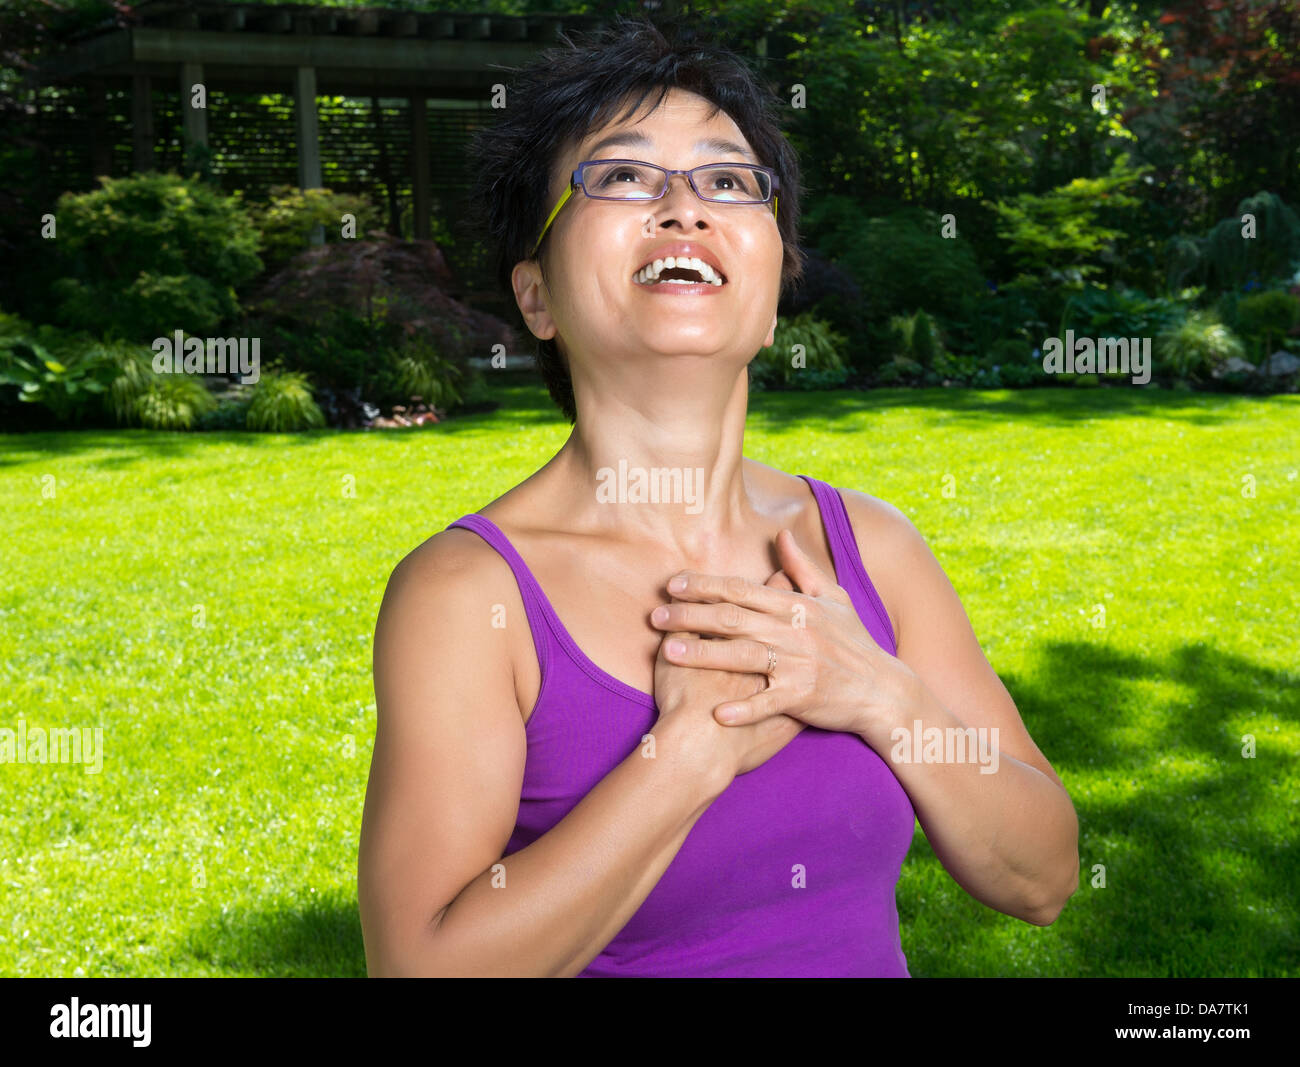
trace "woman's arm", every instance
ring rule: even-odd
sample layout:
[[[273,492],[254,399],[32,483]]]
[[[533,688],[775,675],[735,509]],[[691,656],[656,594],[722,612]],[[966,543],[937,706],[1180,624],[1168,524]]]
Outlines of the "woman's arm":
[[[368,969],[371,976],[572,976],[580,973],[632,917],[676,855],[696,820],[732,779],[712,753],[686,742],[682,718],[655,725],[655,758],[643,758],[640,747],[599,782],[563,820],[528,847],[502,858],[517,817],[526,750],[525,728],[515,694],[505,629],[491,627],[493,604],[513,605],[510,626],[528,626],[514,579],[499,557],[472,532],[455,529],[440,533],[397,565],[388,584],[375,632],[374,669],[378,724],[359,847],[358,892]]]
[[[1063,783],[1030,736],[1009,693],[984,656],[958,595],[920,533],[900,510],[859,492],[842,492],[862,557],[875,585],[891,590],[899,659],[915,676],[902,701],[861,732],[864,740],[886,759],[910,798],[930,845],[951,876],[977,899],[998,910],[1041,926],[1052,923],[1078,886],[1078,818]],[[890,758],[902,729],[915,736],[919,720],[921,735],[928,729],[983,728],[985,739],[997,738],[998,760],[995,773],[983,773],[979,762],[904,762]]]

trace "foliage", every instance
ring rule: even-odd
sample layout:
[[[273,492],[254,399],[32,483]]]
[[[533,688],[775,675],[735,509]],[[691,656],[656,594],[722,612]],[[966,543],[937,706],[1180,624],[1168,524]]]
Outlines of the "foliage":
[[[270,188],[267,202],[250,205],[252,217],[262,236],[264,250],[263,259],[269,269],[278,269],[306,247],[313,229],[318,225],[322,227],[326,242],[341,241],[343,215],[348,214],[355,216],[355,236],[361,236],[382,225],[381,212],[365,196],[337,193],[328,189],[300,189],[293,186],[281,185]]]
[[[940,330],[932,317],[923,310],[918,310],[910,316],[894,316],[889,322],[893,340],[894,355],[912,360],[924,368],[932,368],[937,357],[945,351]]]
[[[252,312],[292,329],[314,326],[340,309],[361,320],[389,324],[406,336],[426,335],[438,351],[461,367],[471,356],[490,357],[498,344],[506,351],[518,350],[520,344],[509,326],[497,318],[469,307],[452,295],[459,287],[437,245],[430,241],[401,241],[384,234],[369,240],[349,240],[306,249],[265,281],[248,302]]]
[[[255,386],[247,413],[247,428],[254,431],[293,432],[325,426],[325,421],[322,412],[315,402],[306,375],[294,372],[271,371],[264,371]]]
[[[1066,329],[1073,329],[1077,334],[1095,337],[1153,337],[1168,326],[1182,320],[1187,313],[1187,303],[1196,297],[1198,291],[1188,290],[1176,298],[1151,297],[1123,286],[1104,287],[1088,285],[1068,299],[1058,335],[1063,336]]]
[[[813,104],[794,110],[793,136],[804,157],[818,162],[816,194],[844,194],[863,201],[881,197],[903,202],[954,205],[1003,198],[1026,189],[1050,187],[1075,175],[1094,143],[1101,149],[1124,135],[1119,108],[1094,108],[1091,86],[1103,83],[1116,98],[1125,99],[1153,79],[1132,58],[1133,50],[1158,37],[1126,10],[1114,10],[1104,28],[1075,6],[1026,3],[967,4],[958,15],[919,5],[838,5],[827,3],[780,9],[771,16],[795,47],[785,60]],[[970,212],[957,211],[964,227]]]
[[[200,378],[187,374],[160,374],[153,369],[149,348],[127,342],[109,341],[102,346],[117,371],[107,397],[109,411],[118,425],[138,425],[155,430],[188,430],[194,428],[197,422],[214,410],[217,402]]]
[[[1171,0],[1158,21],[1166,37],[1162,48],[1145,50],[1145,67],[1158,81],[1157,92],[1135,99],[1125,122],[1147,147],[1144,155],[1156,165],[1170,214],[1207,224],[1247,191],[1270,185],[1284,201],[1300,202],[1300,7],[1291,0],[1239,0],[1233,3]]]
[[[1267,358],[1275,349],[1276,344],[1300,319],[1300,300],[1286,292],[1276,290],[1244,296],[1237,301],[1236,314],[1237,330],[1244,337],[1254,342],[1255,355],[1261,360]]]
[[[239,311],[235,288],[262,270],[257,253],[259,238],[237,196],[226,197],[202,182],[185,181],[174,174],[145,173],[119,179],[101,178],[102,189],[82,194],[65,193],[56,204],[57,239],[52,243],[65,275],[54,282],[58,323],[144,342],[178,328],[202,334]]]
[[[461,377],[461,370],[454,363],[442,356],[426,338],[413,338],[401,347],[397,359],[397,383],[404,393],[412,399],[418,398],[430,407],[447,409],[461,402],[461,396],[453,383]]]
[[[752,389],[777,388],[811,390],[836,388],[845,382],[848,374],[843,355],[847,341],[845,337],[833,331],[828,324],[808,311],[789,319],[778,318],[773,345],[761,348],[749,366],[749,379]]]
[[[382,317],[365,317],[340,307],[314,325],[287,325],[253,320],[248,328],[266,337],[279,365],[288,370],[303,373],[310,379],[329,426],[358,427],[365,422],[367,404],[380,409],[407,403],[416,395],[444,410],[460,402],[459,384],[476,382],[479,376],[466,364],[460,364],[444,356],[426,331],[408,333],[403,325]]]
[[[1213,310],[1206,309],[1192,312],[1182,321],[1166,328],[1158,337],[1155,352],[1162,369],[1177,379],[1201,380],[1228,359],[1244,357],[1244,348],[1241,342],[1220,320]]]
[[[1120,212],[1141,207],[1141,200],[1127,192],[1153,168],[1145,165],[1131,166],[1127,154],[1116,160],[1107,176],[1096,178],[1077,178],[1043,194],[1023,194],[1011,200],[993,204],[1000,220],[997,233],[1006,241],[1010,255],[1019,268],[1018,284],[1078,286],[1086,278],[1102,273],[1104,264],[1113,262],[1115,247],[1126,231],[1102,224],[1101,216],[1117,217]]]
[[[860,204],[845,196],[827,197],[812,207],[806,216],[809,232],[817,235],[821,252],[848,269],[863,291],[872,295],[871,317],[885,323],[890,316],[915,310],[922,293],[929,309],[938,316],[963,314],[985,285],[971,248],[961,237],[943,238],[943,224],[936,213],[917,208],[905,208],[882,217],[869,217]]]
[[[1168,277],[1171,287],[1192,279],[1216,289],[1240,289],[1250,274],[1266,278],[1281,278],[1291,273],[1300,263],[1300,216],[1272,192],[1262,191],[1240,201],[1234,214],[1221,220],[1202,239],[1181,235],[1170,241],[1167,252]],[[1253,229],[1247,229],[1246,215],[1253,218]]]
[[[251,396],[222,394],[215,397],[216,406],[196,419],[194,429],[204,431],[225,431],[242,430],[247,427],[247,417],[252,400]]]
[[[88,413],[97,408],[115,373],[111,359],[90,337],[45,325],[35,327],[18,316],[0,312],[0,386],[15,387],[19,401],[40,405],[48,410],[59,424],[81,423]]]
[[[792,317],[811,311],[836,331],[852,338],[862,338],[868,329],[870,300],[847,269],[829,259],[816,249],[804,249],[805,265],[803,280],[798,287],[783,295],[779,309],[780,317]],[[849,353],[848,360],[857,365],[865,355],[866,345],[858,345]]]
[[[196,420],[216,407],[218,403],[199,378],[186,374],[169,374],[157,376],[137,398],[134,407],[134,415],[145,428],[159,430],[188,430],[194,427]]]

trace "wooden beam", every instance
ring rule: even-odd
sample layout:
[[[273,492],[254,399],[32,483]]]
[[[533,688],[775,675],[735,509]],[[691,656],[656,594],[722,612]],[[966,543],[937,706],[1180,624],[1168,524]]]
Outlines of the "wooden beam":
[[[298,164],[298,182],[301,189],[323,188],[319,135],[315,68],[305,66],[297,68],[295,79],[295,117]],[[309,242],[313,245],[324,245],[324,228],[318,224],[311,232]]]
[[[147,172],[155,169],[154,145],[155,138],[152,102],[152,81],[148,75],[135,75],[132,79],[132,124],[133,170],[137,172]]]
[[[206,146],[208,142],[207,108],[194,108],[194,87],[199,84],[203,84],[203,64],[195,62],[183,62],[180,67],[180,89],[181,93],[180,108],[182,115],[182,130],[189,146]],[[205,96],[203,102],[207,104],[205,84]]]
[[[317,102],[316,70],[311,67],[299,67],[296,72],[295,83],[295,122],[297,143],[299,188],[306,189],[322,187],[322,179]]]
[[[482,71],[489,63],[523,64],[537,52],[534,42],[499,42],[458,39],[434,40],[415,38],[348,37],[343,35],[277,36],[248,32],[236,33],[139,29],[131,31],[132,51],[130,59],[138,63],[191,61],[213,66],[271,65],[291,68],[307,65],[321,70],[405,70],[416,74],[430,70]]]
[[[430,158],[426,103],[423,94],[410,97],[409,104],[412,127],[412,175],[414,234],[416,240],[431,240]]]
[[[107,109],[104,83],[98,79],[93,79],[87,84],[91,174],[95,177],[112,175],[112,135],[108,132],[106,123]]]
[[[107,67],[130,63],[132,56],[132,31],[121,30],[85,41],[66,51],[39,62],[37,66],[39,80],[46,83],[74,77]]]

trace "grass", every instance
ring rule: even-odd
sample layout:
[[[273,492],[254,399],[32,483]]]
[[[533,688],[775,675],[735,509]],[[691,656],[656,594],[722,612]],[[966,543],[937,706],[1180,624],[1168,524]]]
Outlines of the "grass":
[[[502,388],[502,410],[411,432],[262,435],[119,431],[0,436],[0,493],[8,580],[0,593],[0,727],[103,726],[103,771],[70,764],[0,764],[0,975],[363,975],[365,964],[355,899],[356,850],[374,726],[370,638],[387,575],[410,548],[530,475],[560,447],[569,431],[539,387]],[[1300,397],[1251,398],[1132,389],[976,392],[940,390],[756,395],[745,453],[775,467],[868,492],[900,506],[926,536],[962,598],[989,659],[1009,688],[1032,735],[1066,782],[1081,819],[1081,887],[1054,926],[1040,929],[981,906],[946,875],[918,830],[897,890],[904,946],[913,975],[1254,976],[1299,975],[1300,681],[1296,664]],[[1243,736],[1254,737],[1255,758],[1243,758]]]

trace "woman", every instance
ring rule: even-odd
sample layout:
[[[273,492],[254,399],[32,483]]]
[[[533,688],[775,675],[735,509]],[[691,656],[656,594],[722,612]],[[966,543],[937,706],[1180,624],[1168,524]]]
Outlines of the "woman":
[[[729,52],[673,45],[649,24],[620,21],[591,47],[555,50],[530,67],[509,94],[504,118],[475,142],[480,196],[502,275],[538,345],[543,378],[575,429],[560,452],[527,480],[419,546],[393,570],[377,623],[374,661],[378,726],[359,854],[359,899],[370,975],[721,976],[907,976],[893,892],[917,817],[945,868],[979,901],[1035,924],[1051,923],[1077,885],[1077,822],[1070,800],[981,651],[954,591],[920,535],[899,510],[868,495],[779,471],[742,457],[750,359],[772,341],[781,286],[799,277],[797,163],[757,82]],[[982,762],[912,743],[914,729],[982,739]]]

